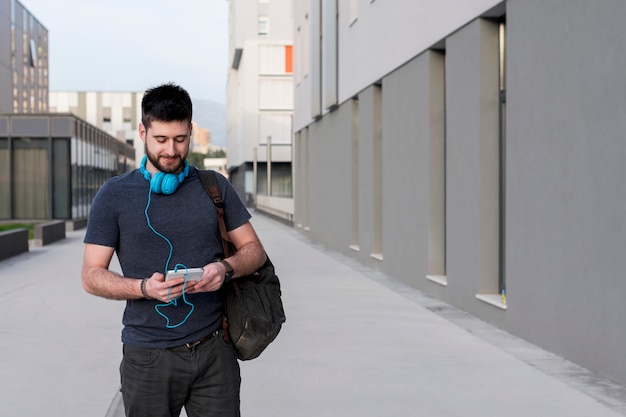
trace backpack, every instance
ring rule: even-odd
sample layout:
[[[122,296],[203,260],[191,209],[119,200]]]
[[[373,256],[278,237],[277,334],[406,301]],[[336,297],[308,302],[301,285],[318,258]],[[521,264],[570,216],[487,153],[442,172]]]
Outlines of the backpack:
[[[224,302],[223,323],[225,338],[234,344],[238,359],[246,361],[258,357],[277,336],[286,320],[281,295],[280,283],[274,267],[266,253],[266,262],[254,273],[248,276],[233,279],[223,285],[221,290]],[[228,236],[224,221],[224,206],[215,172],[211,170],[198,170],[200,179],[205,189],[214,202],[217,211],[225,257],[229,257],[237,251],[234,245],[228,240]]]

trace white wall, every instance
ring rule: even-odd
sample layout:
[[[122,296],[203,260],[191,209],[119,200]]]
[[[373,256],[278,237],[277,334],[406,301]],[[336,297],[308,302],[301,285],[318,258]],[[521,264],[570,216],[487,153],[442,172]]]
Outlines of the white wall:
[[[357,0],[357,11],[351,10],[351,1],[338,1],[339,12],[338,33],[340,54],[338,60],[338,103],[342,103],[404,63],[441,40],[479,15],[499,4],[502,0],[478,0],[466,1],[444,0],[433,1],[425,0],[402,0],[386,1]],[[294,119],[294,130],[297,131],[311,122],[311,96],[315,94],[311,89],[321,75],[316,69],[322,64],[319,60],[320,52],[311,50],[307,40],[315,40],[319,35],[311,20],[318,16],[322,18],[321,0],[294,0],[295,49],[296,73],[296,106],[299,110]]]

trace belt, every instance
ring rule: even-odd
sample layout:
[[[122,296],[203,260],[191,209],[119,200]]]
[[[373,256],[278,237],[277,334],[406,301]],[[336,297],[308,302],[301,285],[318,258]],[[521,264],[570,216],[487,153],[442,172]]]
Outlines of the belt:
[[[190,349],[194,348],[207,340],[217,336],[219,334],[219,330],[217,330],[212,333],[211,334],[200,339],[192,342],[185,343],[185,347],[189,349]]]

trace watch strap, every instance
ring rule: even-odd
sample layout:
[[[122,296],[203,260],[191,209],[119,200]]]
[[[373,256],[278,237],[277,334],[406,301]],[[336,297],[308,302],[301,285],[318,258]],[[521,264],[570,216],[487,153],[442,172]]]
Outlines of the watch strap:
[[[225,280],[226,281],[230,281],[228,280],[232,279],[234,273],[234,269],[233,268],[228,261],[222,259],[222,260],[218,261],[223,265],[224,265],[226,269]]]

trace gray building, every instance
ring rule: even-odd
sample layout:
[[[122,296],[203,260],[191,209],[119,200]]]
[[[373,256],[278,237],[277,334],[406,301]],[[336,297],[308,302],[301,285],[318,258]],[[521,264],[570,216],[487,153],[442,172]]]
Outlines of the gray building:
[[[624,212],[626,205],[626,117],[626,48],[626,2],[621,0],[431,1],[348,1],[294,0],[295,97],[294,112],[295,225],[314,240],[525,339],[625,385],[626,381],[626,328],[619,325],[626,312],[621,296],[626,293],[626,272]]]
[[[135,165],[135,153],[132,146],[117,140],[112,136],[69,113],[48,113],[48,33],[45,27],[17,0],[0,0],[0,220],[85,219],[87,215],[91,201],[97,190],[106,179],[133,169]]]
[[[24,113],[47,112],[48,106],[48,31],[18,0],[0,0],[0,113]]]
[[[103,131],[71,114],[0,114],[0,220],[24,219],[28,220],[47,219],[85,219],[95,193],[107,178],[135,169],[135,152],[132,146],[117,140]]]

